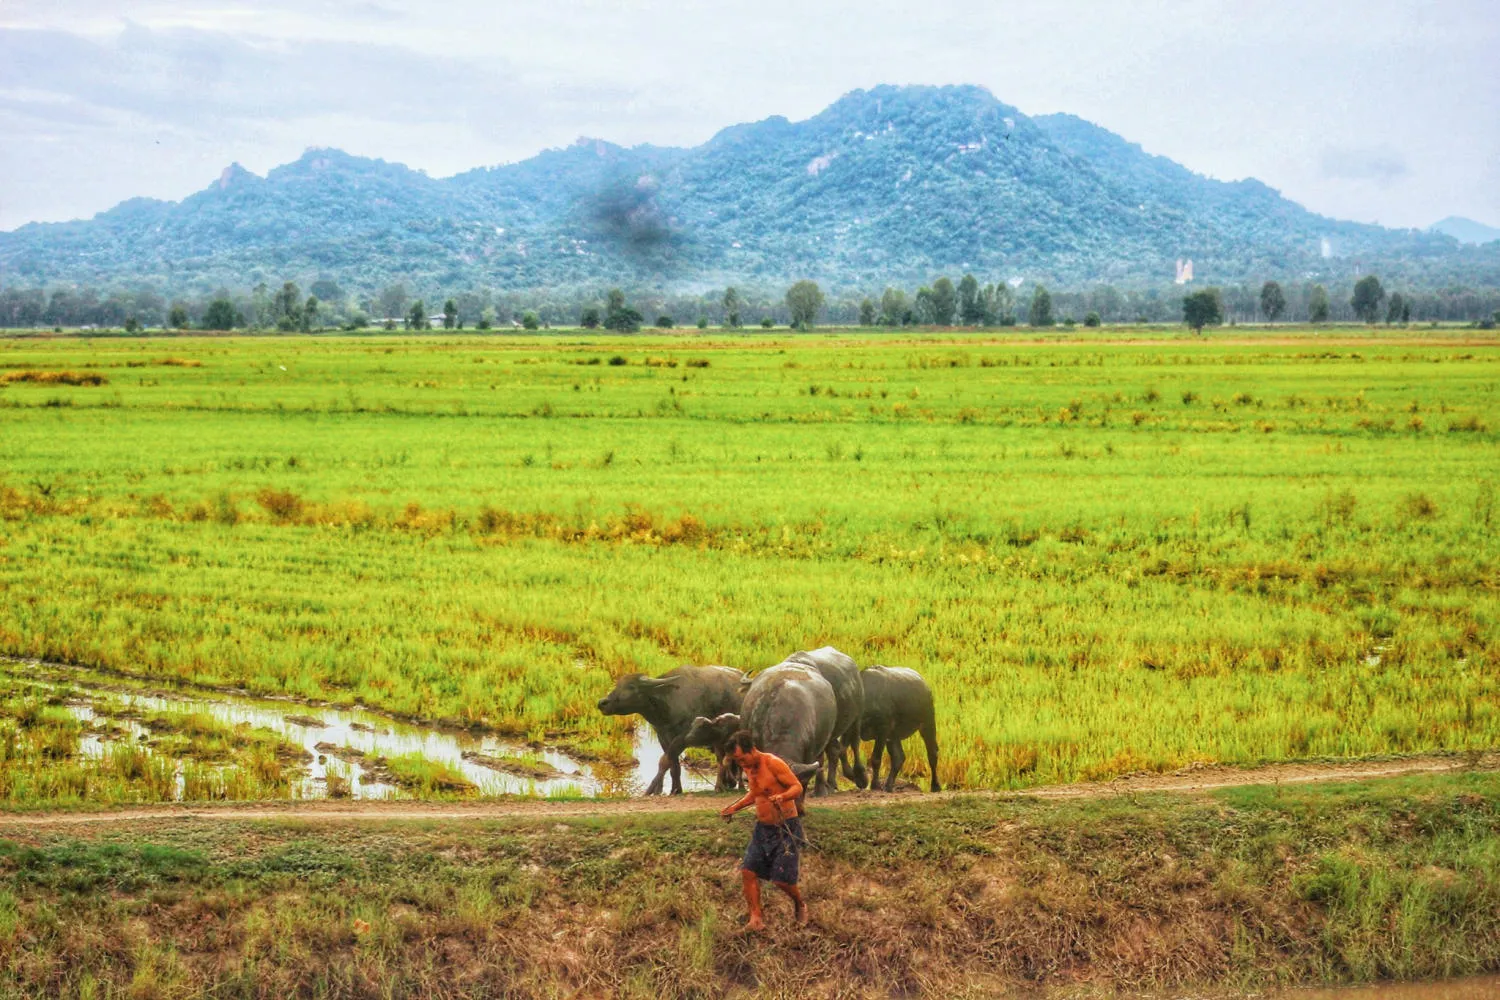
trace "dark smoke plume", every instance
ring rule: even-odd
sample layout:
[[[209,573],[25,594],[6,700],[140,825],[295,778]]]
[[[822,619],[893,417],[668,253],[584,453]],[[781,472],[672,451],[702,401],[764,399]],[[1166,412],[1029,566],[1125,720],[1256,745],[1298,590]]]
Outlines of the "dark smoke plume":
[[[644,174],[637,177],[622,177],[604,186],[595,197],[589,211],[592,220],[603,232],[638,253],[670,241],[672,234],[669,220],[657,201],[658,182],[650,174]]]

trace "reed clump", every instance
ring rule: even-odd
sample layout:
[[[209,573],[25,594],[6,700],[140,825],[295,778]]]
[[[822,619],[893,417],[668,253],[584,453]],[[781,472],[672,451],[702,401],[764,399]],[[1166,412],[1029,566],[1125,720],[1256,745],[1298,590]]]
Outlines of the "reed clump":
[[[61,385],[87,387],[95,387],[108,384],[108,378],[96,372],[84,372],[68,370],[14,370],[0,374],[0,384],[13,384],[28,383],[42,385]]]

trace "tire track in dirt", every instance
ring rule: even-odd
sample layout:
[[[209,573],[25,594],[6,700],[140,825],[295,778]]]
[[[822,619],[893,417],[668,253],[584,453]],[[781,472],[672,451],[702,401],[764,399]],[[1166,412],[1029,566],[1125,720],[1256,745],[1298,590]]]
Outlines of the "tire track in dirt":
[[[693,795],[629,799],[554,801],[519,799],[463,803],[306,801],[211,805],[160,805],[71,812],[0,812],[0,828],[115,826],[164,821],[293,821],[315,823],[378,823],[390,821],[469,821],[583,818],[708,811],[726,798],[701,792]],[[1065,799],[1105,798],[1140,793],[1190,794],[1250,785],[1292,785],[1339,781],[1356,782],[1411,774],[1500,770],[1500,750],[1472,753],[1435,753],[1407,757],[1276,764],[1244,768],[1218,765],[1196,766],[1165,774],[1134,774],[1103,782],[1044,786],[1014,791],[963,790],[924,794],[914,788],[890,793],[846,792],[832,798],[811,800],[815,809],[842,809],[939,803],[972,796]]]

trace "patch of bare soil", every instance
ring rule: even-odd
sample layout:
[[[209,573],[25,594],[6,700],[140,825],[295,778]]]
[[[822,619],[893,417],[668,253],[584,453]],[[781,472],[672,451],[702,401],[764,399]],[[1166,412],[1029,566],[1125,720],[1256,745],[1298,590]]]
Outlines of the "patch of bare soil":
[[[1413,773],[1461,770],[1500,770],[1500,750],[1463,753],[1438,753],[1408,756],[1331,761],[1296,762],[1245,767],[1208,764],[1193,765],[1170,773],[1140,773],[1121,776],[1106,782],[1046,786],[1017,793],[1041,797],[1093,797],[1140,792],[1191,792],[1246,785],[1296,784],[1325,781],[1358,781]]]
[[[105,824],[116,825],[165,820],[211,819],[216,821],[295,820],[372,823],[396,820],[425,821],[480,821],[511,818],[590,817],[704,810],[720,795],[700,794],[642,798],[554,801],[531,799],[500,799],[474,803],[428,803],[373,800],[351,801],[294,801],[245,804],[166,805],[114,808],[100,811],[0,813],[0,828]],[[816,809],[862,808],[900,802],[937,802],[964,796],[1008,796],[1054,798],[1093,798],[1141,793],[1197,793],[1238,786],[1369,780],[1418,773],[1438,773],[1465,770],[1500,770],[1500,751],[1425,754],[1403,757],[1275,764],[1252,767],[1196,765],[1173,772],[1128,775],[1106,782],[1046,786],[1012,792],[958,790],[924,794],[912,786],[890,793],[849,791],[812,801]]]

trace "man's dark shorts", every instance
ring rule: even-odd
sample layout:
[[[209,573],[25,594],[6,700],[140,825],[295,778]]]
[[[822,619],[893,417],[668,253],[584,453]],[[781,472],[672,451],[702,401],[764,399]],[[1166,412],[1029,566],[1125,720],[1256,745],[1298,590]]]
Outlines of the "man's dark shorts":
[[[742,862],[742,869],[755,873],[760,879],[794,885],[798,881],[800,854],[804,841],[801,820],[794,816],[780,825],[757,822]]]

